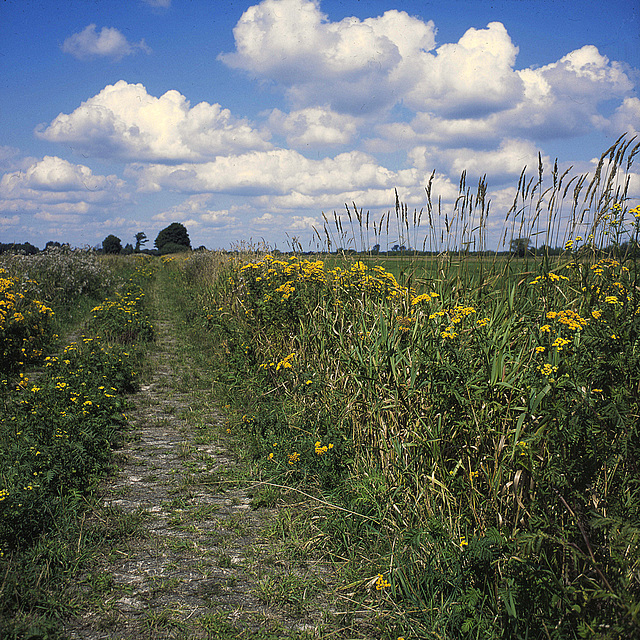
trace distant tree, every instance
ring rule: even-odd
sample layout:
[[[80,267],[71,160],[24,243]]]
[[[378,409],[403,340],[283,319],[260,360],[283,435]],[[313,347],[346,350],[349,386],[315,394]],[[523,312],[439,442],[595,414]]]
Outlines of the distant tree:
[[[39,253],[39,249],[30,243],[26,242],[24,243],[0,243],[0,253],[5,253],[5,252],[17,254],[22,255],[34,255]]]
[[[123,248],[121,253],[124,255],[130,255],[134,253],[134,248],[132,244],[131,243],[127,243],[124,248]]]
[[[518,257],[524,257],[527,253],[529,249],[530,242],[528,238],[512,238],[510,242],[510,250],[512,254]]]
[[[112,234],[110,234],[103,240],[102,245],[103,252],[106,254],[119,254],[122,250],[121,239]]]
[[[137,253],[141,251],[141,245],[142,245],[148,242],[148,238],[144,232],[139,232],[135,234],[135,238],[136,242],[134,251]]]
[[[380,250],[380,244],[375,244],[372,249],[372,254],[377,255],[379,254]]]
[[[50,248],[59,248],[61,247],[61,243],[56,241],[48,241],[45,246],[45,250],[49,249]]]
[[[158,250],[163,254],[189,250],[191,246],[190,241],[186,227],[180,223],[175,222],[164,229],[160,231],[154,243]]]

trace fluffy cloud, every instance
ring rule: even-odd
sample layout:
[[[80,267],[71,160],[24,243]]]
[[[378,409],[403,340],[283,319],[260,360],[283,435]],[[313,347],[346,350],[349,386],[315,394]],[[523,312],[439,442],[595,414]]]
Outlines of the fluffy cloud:
[[[294,148],[323,147],[343,145],[352,141],[357,134],[358,122],[356,118],[345,114],[339,114],[325,106],[318,106],[290,112],[286,114],[277,109],[273,110],[269,117],[269,127],[273,132],[286,136],[287,145]]]
[[[207,226],[224,227],[233,226],[237,220],[228,209],[220,210],[213,210],[209,208],[210,194],[197,194],[191,196],[181,203],[167,210],[153,216],[153,220],[165,222],[178,221],[182,222],[186,220],[192,224],[198,225],[204,222]]]
[[[498,135],[495,118],[486,118],[478,119],[470,118],[450,119],[437,116],[427,113],[419,113],[409,122],[394,122],[377,125],[375,130],[379,137],[369,139],[365,141],[366,148],[373,152],[377,151],[390,152],[407,146],[411,147],[420,143],[451,148],[463,147],[482,148],[493,145]]]
[[[308,231],[322,227],[321,219],[310,216],[296,216],[274,215],[266,213],[261,216],[252,218],[251,223],[257,232],[268,232],[275,226],[286,229],[293,232],[300,231]]]
[[[77,201],[104,202],[119,199],[125,183],[113,175],[109,176],[95,175],[89,167],[73,164],[56,156],[45,156],[42,160],[36,162],[23,171],[5,173],[0,180],[0,196],[9,199],[27,197],[49,202]]]
[[[598,107],[604,100],[623,99],[633,90],[634,85],[622,64],[608,59],[594,45],[588,45],[571,52],[556,62],[536,69],[525,69],[518,72],[524,84],[525,90],[524,99],[502,117],[496,120],[496,126],[504,127],[512,135],[528,135],[543,139],[581,135],[589,132],[599,121]]]
[[[429,112],[453,118],[479,117],[512,107],[523,97],[523,82],[514,69],[518,49],[512,42],[504,26],[498,22],[492,22],[484,29],[469,29],[457,43],[446,43],[437,48],[435,53],[419,52],[414,63],[413,85],[405,95],[405,104],[416,111]]]
[[[640,99],[633,97],[627,97],[615,111],[609,119],[602,116],[597,116],[594,120],[595,125],[615,138],[627,132],[631,136],[640,136]]]
[[[93,156],[159,162],[200,161],[220,155],[236,153],[250,149],[268,149],[267,135],[252,128],[247,121],[235,118],[218,104],[199,103],[192,107],[187,99],[176,90],[170,90],[159,98],[149,95],[142,84],[129,84],[122,80],[113,85],[109,85],[70,114],[59,114],[48,126],[42,125],[36,129],[36,135],[46,140],[70,145]]]
[[[417,111],[411,121],[380,124],[375,128],[380,137],[367,141],[366,145],[369,150],[389,151],[396,147],[421,143],[449,148],[464,148],[487,149],[495,146],[500,139],[513,138],[533,138],[540,141],[554,138],[567,138],[587,134],[596,127],[615,137],[626,132],[633,134],[640,125],[638,99],[627,95],[633,91],[633,83],[623,65],[600,54],[596,47],[589,45],[568,54],[557,62],[535,69],[524,69],[513,72],[521,80],[522,92],[509,108],[483,113],[482,100],[468,99],[469,113],[463,113],[458,109],[464,102],[457,91],[449,94],[458,107],[442,110],[433,102],[437,97],[426,98],[424,107],[412,102]],[[604,100],[622,100],[614,115],[607,119],[599,113],[599,106]]]
[[[450,177],[460,176],[465,170],[468,176],[476,179],[486,174],[492,182],[497,184],[517,178],[526,166],[530,174],[538,170],[538,149],[531,141],[519,139],[503,139],[496,150],[481,150],[469,148],[445,149],[440,149],[436,147],[418,146],[411,150],[409,157],[415,167],[422,171],[426,171],[431,167],[437,166],[444,168]],[[546,167],[551,165],[549,157],[543,156],[543,162]]]
[[[20,222],[20,216],[16,215],[10,217],[2,216],[0,214],[0,228],[7,228],[16,227]]]
[[[95,57],[107,57],[118,61],[125,56],[134,54],[140,51],[149,53],[150,49],[142,39],[139,43],[130,43],[122,33],[115,28],[103,27],[98,34],[95,24],[90,24],[83,30],[67,38],[62,45],[62,51],[80,59]]]
[[[264,194],[281,195],[296,191],[302,194],[313,195],[328,193],[339,193],[355,189],[372,188],[387,188],[415,184],[416,176],[413,170],[392,171],[382,166],[370,155],[356,151],[340,154],[335,157],[318,160],[310,160],[294,150],[280,149],[266,152],[253,152],[237,156],[219,157],[211,162],[196,164],[183,164],[175,166],[134,164],[129,167],[127,175],[137,178],[139,190],[158,191],[164,188],[193,193],[214,192],[252,196]]]
[[[32,214],[39,220],[79,223],[82,217],[90,214],[101,216],[111,209],[121,205],[129,199],[124,182],[115,176],[96,175],[86,166],[72,164],[58,157],[45,156],[42,160],[36,161],[24,170],[5,173],[0,180],[0,213]]]
[[[501,136],[514,137],[532,136],[540,140],[586,134],[594,125],[629,129],[636,120],[632,103],[609,123],[599,120],[598,105],[605,99],[629,97],[634,85],[623,65],[602,55],[594,45],[587,45],[568,54],[556,62],[539,68],[516,69],[518,50],[501,22],[491,22],[484,29],[469,28],[457,42],[436,45],[434,24],[398,11],[388,11],[381,16],[367,19],[349,18],[333,23],[321,12],[318,0],[264,0],[245,11],[234,30],[236,50],[220,57],[227,64],[283,86],[294,110],[288,115],[275,111],[269,124],[295,148],[353,141],[358,126],[370,126],[374,117],[381,137],[366,143],[370,150],[391,150],[395,141],[407,141],[480,147],[495,143]],[[381,124],[381,113],[398,103],[417,114],[413,122]],[[353,120],[338,121],[338,114],[349,115]]]
[[[259,4],[251,7],[244,13],[234,29],[236,52],[221,55],[221,59],[229,66],[247,71],[283,85],[295,106],[302,107],[321,104],[329,98],[332,109],[356,114],[374,111],[394,104],[411,74],[407,66],[419,52],[433,48],[435,41],[435,29],[432,22],[426,23],[403,12],[389,10],[381,17],[361,20],[352,17],[333,24],[320,10],[318,0],[264,0]]]

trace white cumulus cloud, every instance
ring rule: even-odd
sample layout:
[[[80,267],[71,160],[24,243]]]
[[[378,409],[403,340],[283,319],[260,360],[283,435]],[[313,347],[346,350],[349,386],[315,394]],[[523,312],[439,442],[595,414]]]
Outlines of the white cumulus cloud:
[[[105,57],[119,60],[128,55],[134,54],[141,51],[147,53],[151,51],[142,39],[139,43],[130,43],[118,29],[109,27],[104,27],[97,33],[96,24],[90,24],[83,30],[68,37],[62,45],[62,51],[80,59],[95,57]]]
[[[252,196],[265,194],[282,195],[296,191],[302,194],[313,195],[328,193],[335,194],[355,189],[372,188],[388,189],[413,183],[416,177],[412,170],[392,171],[381,165],[370,155],[357,151],[340,154],[332,158],[312,160],[293,150],[279,149],[266,152],[253,152],[237,156],[219,157],[211,162],[170,166],[158,164],[149,165],[135,164],[128,168],[127,175],[137,178],[139,190],[156,191],[167,188],[179,191],[196,193],[213,192]]]
[[[410,151],[409,157],[415,167],[425,172],[431,167],[437,166],[445,169],[449,176],[454,179],[465,171],[469,177],[478,178],[486,174],[493,185],[517,178],[526,166],[529,173],[534,173],[538,166],[538,148],[531,141],[520,139],[503,139],[496,149],[482,150],[470,148],[443,149],[433,146],[420,145]],[[548,156],[541,156],[546,167],[552,165]]]
[[[518,48],[512,42],[503,24],[498,22],[492,22],[484,29],[469,29],[457,43],[447,43],[439,46],[434,53],[422,52],[416,56],[413,77],[413,86],[406,92],[405,103],[416,111],[435,113],[453,118],[480,117],[486,114],[504,110],[517,104],[523,97],[523,83],[514,69]]]
[[[24,170],[6,172],[0,179],[0,214],[33,215],[37,220],[77,223],[84,217],[91,215],[99,218],[104,216],[106,212],[121,206],[130,199],[125,183],[114,175],[105,176],[94,174],[91,169],[83,165],[76,165],[56,156],[46,156],[41,160],[36,161]]]
[[[640,136],[640,100],[636,97],[627,97],[609,118],[598,116],[594,119],[594,124],[599,128],[616,138],[621,135],[626,133],[630,136]]]
[[[48,141],[64,143],[93,156],[156,162],[199,161],[220,155],[236,153],[250,149],[268,149],[267,134],[253,128],[246,120],[233,117],[230,111],[217,104],[202,102],[192,106],[186,98],[176,90],[170,90],[158,98],[150,95],[142,84],[130,84],[122,79],[113,85],[109,85],[69,114],[60,114],[48,125],[39,125],[35,134]]]
[[[326,106],[318,106],[285,113],[275,108],[269,116],[269,127],[275,133],[284,135],[289,146],[294,148],[321,147],[344,145],[352,141],[357,136],[358,123],[357,119],[350,115],[337,113]]]
[[[301,108],[325,103],[328,99],[332,109],[359,114],[373,111],[393,105],[411,77],[408,66],[419,52],[433,48],[435,41],[435,28],[432,21],[426,23],[403,12],[392,10],[380,17],[361,20],[352,16],[339,22],[332,22],[321,12],[318,0],[264,0],[246,10],[234,29],[236,51],[221,55],[221,59],[229,66],[247,71],[284,86],[288,96],[296,107]]]
[[[228,209],[211,209],[209,203],[212,197],[211,194],[196,194],[191,196],[179,204],[153,216],[153,220],[168,222],[175,221],[196,220],[196,225],[203,223],[208,226],[221,227],[226,227],[233,226],[237,220]]]

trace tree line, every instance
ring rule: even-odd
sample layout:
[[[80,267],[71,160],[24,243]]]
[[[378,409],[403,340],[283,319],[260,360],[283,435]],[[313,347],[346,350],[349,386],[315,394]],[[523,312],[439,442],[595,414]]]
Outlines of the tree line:
[[[108,235],[102,242],[102,251],[106,254],[116,254],[149,253],[159,255],[188,251],[191,249],[191,245],[189,236],[186,227],[180,223],[175,222],[160,231],[154,242],[155,250],[150,250],[141,248],[150,240],[144,232],[139,232],[135,234],[135,247],[129,243],[123,247],[120,238],[112,234]]]
[[[191,250],[191,242],[186,227],[180,223],[174,222],[159,232],[154,242],[155,249],[147,249],[143,246],[150,241],[145,232],[135,233],[135,246],[128,242],[123,248],[121,239],[113,234],[108,235],[102,242],[101,248],[95,247],[104,254],[121,254],[126,255],[136,253],[146,253],[154,255],[163,255]],[[28,255],[40,253],[41,249],[28,242],[23,243],[0,243],[0,254],[7,252]],[[70,247],[68,243],[62,243],[55,241],[48,241],[45,246],[44,251],[54,248]]]

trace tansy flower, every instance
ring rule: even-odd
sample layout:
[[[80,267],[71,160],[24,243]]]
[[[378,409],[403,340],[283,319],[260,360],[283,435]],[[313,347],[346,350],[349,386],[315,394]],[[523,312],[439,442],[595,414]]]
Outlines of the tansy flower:
[[[556,366],[552,366],[551,364],[547,363],[537,368],[544,376],[548,376],[557,371],[558,367]]]
[[[385,580],[383,575],[379,573],[376,582],[376,590],[380,591],[392,585],[389,582]]]

